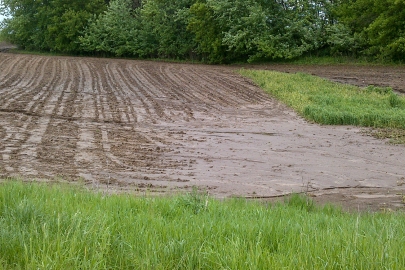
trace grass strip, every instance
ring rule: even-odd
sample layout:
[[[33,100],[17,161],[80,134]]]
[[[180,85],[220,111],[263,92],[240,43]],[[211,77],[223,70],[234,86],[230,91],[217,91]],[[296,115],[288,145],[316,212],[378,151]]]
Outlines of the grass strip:
[[[285,204],[280,203],[273,205],[239,199],[215,200],[196,190],[188,194],[171,197],[136,197],[129,195],[104,195],[69,186],[52,186],[9,180],[0,185],[0,268],[9,269],[296,269],[405,269],[404,235],[405,227],[405,215],[399,212],[389,213],[346,213],[332,206],[318,207],[307,198],[297,195],[290,197]]]
[[[389,66],[400,66],[404,64],[403,61],[399,61],[395,62],[388,60],[371,58],[369,57],[361,57],[339,56],[303,56],[296,59],[288,60],[290,61],[283,61],[290,64],[305,65],[338,65],[342,64],[342,65],[365,66],[371,66],[375,65],[382,66],[380,65]]]
[[[280,100],[295,110],[306,119],[320,124],[329,125],[351,125],[378,128],[405,129],[405,97],[395,94],[391,88],[384,88],[371,86],[364,88],[333,82],[317,77],[302,73],[290,74],[272,71],[252,70],[246,70],[242,69],[239,73],[250,78],[258,85],[266,91]]]

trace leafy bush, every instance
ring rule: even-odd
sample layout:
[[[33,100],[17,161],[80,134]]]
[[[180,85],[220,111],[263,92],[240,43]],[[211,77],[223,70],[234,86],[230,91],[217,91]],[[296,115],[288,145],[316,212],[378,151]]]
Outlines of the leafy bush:
[[[4,20],[2,33],[6,39],[24,49],[35,50],[55,51],[72,53],[76,53],[80,52],[79,39],[80,34],[93,14],[98,14],[104,11],[106,7],[104,0],[97,0],[85,1],[75,0],[69,1],[63,0],[43,1],[27,0],[23,1],[11,0],[5,0],[0,8],[0,13],[5,12],[9,13],[10,17]]]
[[[134,17],[134,11],[131,10],[132,0],[115,0],[110,2],[108,10],[98,16],[93,16],[89,23],[88,27],[84,30],[84,34],[79,38],[82,50],[89,52],[97,52],[106,53],[117,56],[138,56],[139,50],[137,38],[139,25],[138,24]]]

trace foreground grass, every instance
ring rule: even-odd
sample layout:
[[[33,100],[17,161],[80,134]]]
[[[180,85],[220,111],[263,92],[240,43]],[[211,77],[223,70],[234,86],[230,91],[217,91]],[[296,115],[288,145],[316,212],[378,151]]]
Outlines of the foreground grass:
[[[7,269],[291,269],[403,269],[405,265],[404,243],[405,239],[405,215],[401,213],[379,213],[349,214],[332,207],[316,207],[308,199],[298,196],[292,196],[286,204],[269,205],[237,199],[218,201],[197,192],[175,197],[135,197],[128,195],[114,195],[106,196],[69,187],[39,185],[10,181],[0,185],[0,268]]]
[[[241,70],[240,73],[250,78],[267,92],[279,99],[294,109],[301,115],[307,119],[320,124],[335,125],[351,125],[378,128],[390,129],[399,134],[401,134],[395,129],[405,130],[405,97],[397,95],[389,88],[383,88],[371,86],[364,88],[331,82],[325,79],[301,73],[295,74],[290,74],[271,71]]]

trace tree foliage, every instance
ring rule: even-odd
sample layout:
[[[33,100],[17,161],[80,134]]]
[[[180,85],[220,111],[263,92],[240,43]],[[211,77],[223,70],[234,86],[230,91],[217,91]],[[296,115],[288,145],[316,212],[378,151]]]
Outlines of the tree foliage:
[[[23,48],[29,49],[77,53],[93,53],[120,56],[186,59],[197,59],[212,63],[220,63],[236,61],[250,61],[266,59],[291,59],[309,52],[321,52],[333,55],[364,55],[394,60],[403,60],[405,56],[405,2],[401,0],[218,0],[91,0],[87,1],[71,0],[4,0],[0,11],[10,13],[12,17],[5,20],[2,26],[2,35]]]
[[[92,0],[88,1],[72,0],[4,0],[1,9],[8,12],[11,17],[6,19],[3,24],[3,33],[7,39],[25,49],[43,50],[79,53],[79,46],[78,37],[92,14],[97,14],[103,11],[106,7],[104,0]]]
[[[387,58],[393,60],[405,60],[405,1],[401,0],[343,0],[337,8],[337,13],[341,24],[345,25],[350,30],[353,37],[356,38],[357,44],[363,54],[383,58]]]
[[[90,20],[89,24],[85,30],[83,35],[79,37],[82,50],[90,52],[106,53],[112,55],[120,56],[124,55],[129,56],[136,56],[134,48],[137,46],[137,42],[136,38],[138,33],[138,27],[137,22],[134,17],[136,12],[132,8],[132,0],[117,0],[111,2],[108,8],[108,10],[98,16],[93,16]]]
[[[294,0],[269,1],[261,0],[206,0],[195,3],[190,10],[190,20],[188,29],[194,33],[200,51],[208,55],[210,60],[219,61],[226,59],[241,59],[254,60],[258,58],[292,58],[300,55],[308,51],[318,49],[325,43],[323,39],[330,1],[312,1],[308,5],[308,1]]]

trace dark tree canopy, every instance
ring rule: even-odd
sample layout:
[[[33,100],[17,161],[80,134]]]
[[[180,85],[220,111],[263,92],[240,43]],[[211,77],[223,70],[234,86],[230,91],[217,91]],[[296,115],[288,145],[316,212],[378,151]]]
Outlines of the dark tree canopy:
[[[377,57],[386,59],[403,61],[405,57],[405,0],[274,0],[270,1],[264,0],[91,0],[87,1],[71,0],[4,0],[1,11],[10,13],[12,17],[4,20],[2,34],[10,41],[26,49],[75,53],[105,54],[115,56],[150,57],[188,59],[197,59],[213,63],[237,61],[251,61],[267,59],[288,59],[298,57],[307,53],[318,53],[332,55],[347,55]]]
[[[4,26],[2,31],[4,36],[8,39],[21,47],[26,49],[54,51],[75,53],[80,52],[78,38],[85,27],[88,21],[94,14],[98,14],[104,11],[106,7],[104,0],[92,0],[88,1],[72,0],[4,0],[2,10],[7,9],[12,17],[3,22]]]

